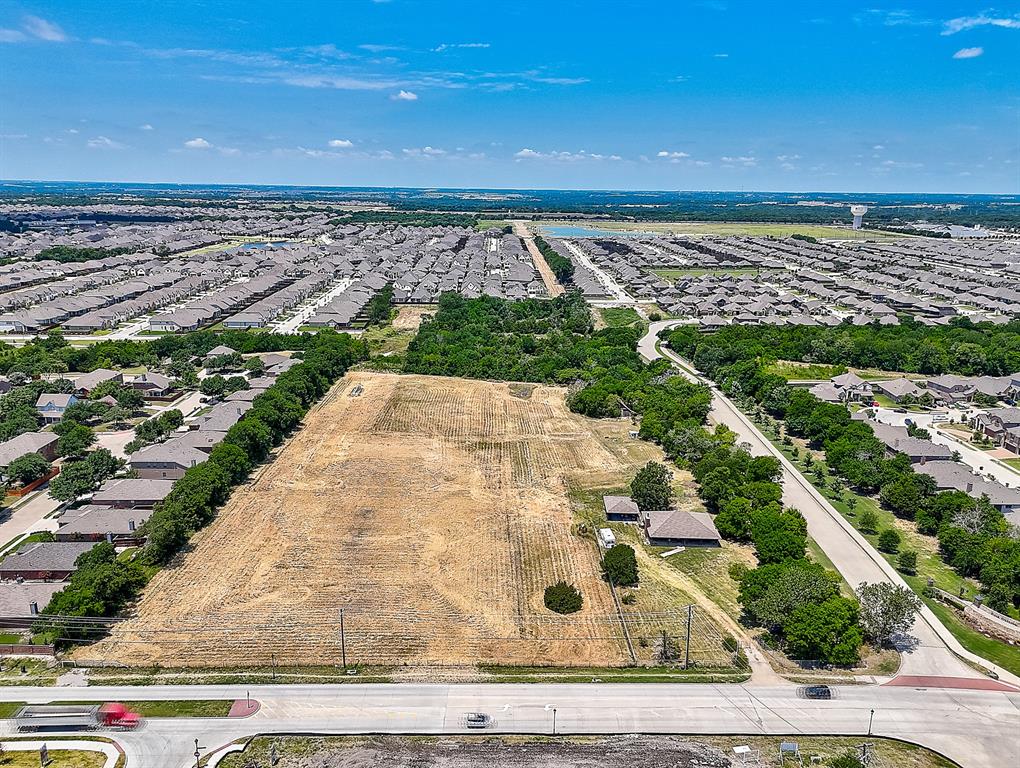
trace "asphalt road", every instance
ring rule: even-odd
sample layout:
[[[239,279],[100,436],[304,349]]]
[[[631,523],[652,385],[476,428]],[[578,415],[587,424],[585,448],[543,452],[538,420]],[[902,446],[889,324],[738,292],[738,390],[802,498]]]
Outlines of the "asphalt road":
[[[709,419],[714,424],[724,424],[737,433],[739,442],[746,443],[753,455],[773,455],[783,464],[783,503],[799,510],[807,521],[809,533],[849,584],[855,587],[864,582],[873,583],[884,581],[905,586],[901,577],[785,457],[770,443],[738,408],[718,390],[713,388],[713,401]],[[958,677],[980,677],[979,673],[961,659],[966,659],[995,671],[1001,679],[1020,686],[1020,678],[990,662],[967,651],[927,607],[923,607],[909,635],[900,646],[903,652],[900,673],[915,675],[942,675]],[[655,347],[655,335],[669,320],[651,324],[649,333],[639,341],[639,351],[647,360],[665,356],[689,379],[708,381],[693,371],[687,362],[669,350]]]
[[[258,713],[246,719],[150,719],[140,731],[110,733],[126,748],[128,767],[179,768],[193,763],[194,739],[198,738],[204,754],[242,737],[258,733],[354,734],[359,733],[439,734],[468,733],[462,720],[467,712],[487,712],[495,720],[488,733],[551,733],[554,707],[558,734],[676,733],[681,734],[866,735],[874,708],[872,734],[903,739],[936,749],[968,768],[1016,765],[1020,749],[1020,694],[988,691],[857,686],[839,687],[832,701],[805,700],[794,685],[749,688],[741,685],[676,684],[572,684],[352,685],[253,687],[249,693],[262,704]],[[87,701],[192,698],[245,698],[245,691],[234,686],[128,687],[75,689],[73,699]],[[50,688],[8,688],[0,690],[0,700],[42,702],[68,696],[68,691]]]

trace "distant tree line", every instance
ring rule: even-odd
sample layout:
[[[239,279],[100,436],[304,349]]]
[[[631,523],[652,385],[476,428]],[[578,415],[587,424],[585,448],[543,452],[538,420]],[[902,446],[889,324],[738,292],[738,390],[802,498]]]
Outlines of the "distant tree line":
[[[937,375],[944,373],[967,375],[1006,375],[1020,371],[1020,319],[1001,325],[984,322],[976,324],[965,318],[955,318],[946,326],[927,326],[908,320],[897,326],[855,326],[847,322],[835,327],[729,325],[707,337],[711,342],[694,345],[694,362],[702,371],[760,359],[785,360]]]
[[[350,224],[389,223],[417,227],[453,227],[476,228],[479,220],[474,214],[458,213],[445,213],[418,211],[379,210],[361,210],[344,212],[332,219],[329,223],[335,226]]]

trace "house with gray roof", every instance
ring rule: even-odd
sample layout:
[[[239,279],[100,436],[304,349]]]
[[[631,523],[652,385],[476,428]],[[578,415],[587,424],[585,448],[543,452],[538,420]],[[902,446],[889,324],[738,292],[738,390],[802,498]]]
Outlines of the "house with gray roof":
[[[721,545],[721,537],[715,526],[711,515],[704,512],[691,512],[679,510],[641,511],[639,523],[645,534],[649,543],[653,546],[678,547],[716,547]]]
[[[126,509],[135,508],[152,508],[154,504],[164,499],[170,492],[174,484],[174,480],[130,478],[109,479],[93,496],[91,503],[97,506],[106,506]]]
[[[186,470],[208,459],[207,454],[196,448],[177,439],[173,439],[144,447],[131,454],[128,459],[131,469],[136,471],[140,478],[149,479],[164,479],[175,480],[181,478]]]
[[[80,555],[88,551],[94,546],[94,542],[33,542],[21,546],[17,551],[4,558],[0,565],[0,580],[9,580],[22,579],[32,581],[63,581],[76,569],[75,562]]]

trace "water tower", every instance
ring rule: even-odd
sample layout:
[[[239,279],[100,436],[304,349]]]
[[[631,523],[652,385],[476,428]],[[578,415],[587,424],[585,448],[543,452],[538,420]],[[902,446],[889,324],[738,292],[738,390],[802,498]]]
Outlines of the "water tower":
[[[858,230],[862,228],[862,224],[863,216],[868,212],[868,206],[858,204],[856,205],[851,205],[850,210],[853,217],[853,229]]]

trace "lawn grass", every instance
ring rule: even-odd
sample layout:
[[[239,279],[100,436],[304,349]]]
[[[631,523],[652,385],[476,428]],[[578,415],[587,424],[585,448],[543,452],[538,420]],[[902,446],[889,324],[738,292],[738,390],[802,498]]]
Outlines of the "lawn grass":
[[[106,762],[106,757],[104,753],[97,751],[71,750],[60,749],[59,740],[48,740],[47,745],[50,760],[47,764],[47,768],[102,768]],[[38,749],[17,751],[7,750],[3,756],[1,765],[5,768],[39,768],[40,760]]]
[[[634,308],[625,307],[620,308],[604,308],[598,309],[601,315],[603,320],[608,327],[622,327],[634,325],[636,323],[645,324],[643,319]]]
[[[1020,648],[986,636],[975,630],[962,621],[954,609],[938,601],[921,596],[924,602],[961,644],[966,649],[1006,669],[1015,674],[1020,675]]]
[[[8,719],[13,717],[14,715],[21,707],[26,706],[26,702],[0,702],[0,719]]]
[[[147,718],[189,717],[200,718],[220,718],[228,716],[234,700],[176,700],[160,701],[138,700],[139,701],[120,701],[129,710]],[[52,704],[75,706],[91,704],[96,702],[68,701],[59,701]]]
[[[765,373],[780,376],[788,380],[826,380],[847,372],[847,367],[838,365],[814,364],[806,364],[793,361],[779,360],[766,367]]]
[[[1005,459],[1000,460],[1005,464],[1016,471],[1020,472],[1020,457],[1017,458]]]

